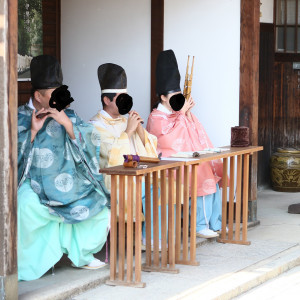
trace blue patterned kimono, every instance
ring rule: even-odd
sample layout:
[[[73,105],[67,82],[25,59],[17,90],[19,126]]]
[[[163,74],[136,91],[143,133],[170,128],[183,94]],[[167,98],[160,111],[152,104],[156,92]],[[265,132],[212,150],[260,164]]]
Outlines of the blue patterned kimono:
[[[18,114],[18,180],[20,186],[26,178],[30,178],[32,188],[39,196],[41,203],[49,207],[49,212],[62,218],[64,223],[68,223],[73,224],[89,218],[100,212],[105,206],[109,206],[109,195],[105,187],[102,176],[99,172],[99,166],[100,136],[97,131],[92,125],[84,123],[75,113],[73,110],[67,109],[65,112],[72,122],[74,133],[76,138],[76,142],[71,140],[64,127],[51,118],[47,118],[42,129],[37,134],[31,145],[31,121],[32,109],[27,105],[19,107]]]
[[[63,126],[50,117],[46,119],[43,127],[37,134],[32,144],[31,141],[31,129],[32,103],[19,107],[18,112],[18,258],[18,280],[33,280],[39,278],[58,262],[65,252],[75,266],[82,266],[90,263],[94,258],[93,253],[100,251],[106,241],[110,225],[110,199],[103,182],[102,176],[99,172],[99,163],[100,137],[92,125],[84,123],[72,110],[66,108],[65,112],[72,122],[76,140],[71,139]]]

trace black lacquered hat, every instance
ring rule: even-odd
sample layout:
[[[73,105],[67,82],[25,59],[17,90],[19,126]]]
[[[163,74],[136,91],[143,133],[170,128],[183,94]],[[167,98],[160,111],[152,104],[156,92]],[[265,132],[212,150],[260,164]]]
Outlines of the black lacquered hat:
[[[159,95],[165,94],[164,95],[180,91],[180,75],[176,58],[173,50],[166,50],[159,53],[157,60],[156,69],[156,94]]]
[[[63,76],[60,64],[55,57],[48,55],[41,55],[33,58],[30,65],[31,79],[31,84],[34,89],[43,89],[56,88],[61,86],[63,81]]]
[[[110,63],[106,63],[99,66],[98,71],[98,76],[99,82],[101,89],[101,93],[127,93],[127,79],[125,71],[121,66],[114,64]]]

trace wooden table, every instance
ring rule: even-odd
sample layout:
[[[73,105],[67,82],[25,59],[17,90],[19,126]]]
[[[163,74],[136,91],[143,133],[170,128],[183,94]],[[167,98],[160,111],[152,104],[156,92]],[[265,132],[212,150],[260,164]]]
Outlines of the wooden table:
[[[181,255],[181,203],[177,201],[176,210],[176,241],[175,252],[176,264],[198,265],[200,263],[196,261],[196,221],[197,199],[197,166],[202,163],[211,161],[217,159],[223,159],[222,212],[222,224],[221,237],[216,241],[224,243],[229,243],[249,245],[250,243],[247,239],[248,203],[249,162],[249,156],[255,152],[263,150],[262,146],[234,147],[227,146],[221,148],[229,148],[230,150],[218,153],[204,154],[195,159],[184,159],[184,182],[183,216],[182,237],[182,258]],[[228,158],[230,161],[230,175],[229,194],[228,219],[227,216],[227,197],[228,175]],[[237,160],[236,185],[236,210],[234,216],[235,168],[235,160]],[[191,183],[191,214],[189,217],[189,187]],[[190,230],[190,257],[188,257],[188,240]],[[242,238],[240,237],[241,215],[241,207],[242,205]],[[177,184],[178,193],[181,193],[181,185]],[[235,216],[235,236],[233,233],[234,230],[233,225]],[[226,232],[227,220],[228,222],[228,235]],[[182,178],[178,178],[178,182],[181,182]]]
[[[145,175],[146,207],[146,263],[142,269],[146,271],[154,271],[174,273],[180,272],[175,267],[175,234],[174,213],[175,189],[173,184],[175,172],[178,179],[181,170],[178,168],[184,164],[180,161],[162,161],[158,163],[147,163],[147,168],[126,168],[122,166],[113,167],[100,170],[100,172],[111,176],[111,220],[110,243],[110,279],[105,283],[111,285],[118,285],[140,287],[145,287],[145,283],[141,282],[141,238],[142,198],[142,180]],[[135,273],[133,277],[133,193],[134,179],[136,187],[136,202],[135,237],[134,245],[135,247]],[[159,260],[159,226],[158,217],[159,182],[160,180],[161,200],[161,266]],[[152,178],[153,190],[153,262],[151,255],[151,180]],[[125,279],[125,216],[124,209],[125,201],[127,201],[127,230],[126,234],[127,238],[126,252],[127,256],[127,273]],[[119,230],[117,230],[117,202],[118,178],[119,176]],[[166,220],[166,207],[168,201],[168,231]],[[127,175],[127,195],[125,195],[125,178]],[[168,175],[168,195],[166,195],[166,179]],[[118,275],[117,272],[117,248],[118,250]],[[180,198],[175,201],[181,201]],[[167,232],[168,234],[168,243],[167,240]],[[178,199],[180,194],[177,194]]]

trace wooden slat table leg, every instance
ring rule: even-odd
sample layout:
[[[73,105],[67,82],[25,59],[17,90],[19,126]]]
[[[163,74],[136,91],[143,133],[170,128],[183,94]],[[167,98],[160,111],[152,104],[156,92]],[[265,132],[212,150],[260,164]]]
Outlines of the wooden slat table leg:
[[[229,240],[233,240],[233,228],[234,210],[234,190],[235,172],[235,157],[230,157],[230,182],[229,197],[229,201],[228,224],[228,238]]]
[[[117,183],[118,175],[111,175],[111,229],[110,236],[111,234],[110,245],[110,280],[107,280],[106,283],[107,285],[118,286],[145,287],[145,283],[140,282],[141,278],[140,262],[138,266],[136,262],[135,277],[135,282],[130,279],[130,273],[128,277],[128,268],[127,271],[127,281],[124,280],[124,273],[123,275],[123,279],[116,279],[116,272],[117,250],[117,188]],[[136,260],[141,260],[141,255],[140,244],[138,245],[136,244],[135,254],[136,256]],[[141,189],[141,184],[140,182],[139,187],[140,191]],[[139,242],[141,233],[139,233]],[[140,192],[140,200],[141,198],[141,191]],[[140,254],[138,257],[138,250]],[[141,205],[138,206],[141,208]],[[119,214],[120,217],[120,211]]]
[[[141,283],[141,225],[142,205],[142,200],[141,202],[142,196],[142,180],[143,176],[139,175],[140,176],[136,176],[136,212],[135,233],[135,283]],[[145,282],[141,285],[145,286]]]
[[[176,221],[175,219],[176,224],[176,228],[175,249],[175,257],[176,263],[180,260],[181,250],[181,212],[182,185],[182,167],[179,167],[176,171]]]
[[[112,175],[111,178],[111,219],[110,240],[110,281],[112,281],[116,280],[116,271],[117,251],[117,197],[116,193],[117,189],[117,183],[118,175]]]
[[[146,266],[151,266],[152,262],[151,253],[151,201],[152,203],[151,194],[151,173],[146,175],[145,182],[145,189],[146,193],[145,202],[146,203],[145,208],[146,227]]]
[[[228,175],[228,158],[226,157],[227,158],[223,158],[223,170],[222,189],[222,223],[221,238],[219,238],[218,237],[217,242],[222,243],[228,239],[226,239],[227,233],[226,234],[227,218],[227,195]]]
[[[171,180],[169,176],[169,186],[168,219],[169,222],[168,227],[168,250],[167,247],[167,241],[166,234],[167,236],[166,215],[166,172],[164,169],[161,173],[161,228],[162,232],[161,239],[161,243],[162,249],[161,256],[162,262],[160,267],[159,262],[159,227],[158,204],[158,172],[153,172],[153,223],[154,231],[153,229],[154,248],[153,263],[151,266],[143,265],[142,268],[143,271],[151,272],[178,273],[179,269],[175,269],[175,243],[174,239],[175,235],[174,218],[174,204],[169,201],[174,201],[174,175],[170,175],[172,176]],[[168,169],[169,175],[174,173],[169,171]],[[173,223],[170,226],[170,220]],[[170,242],[170,236],[171,238],[171,245]]]
[[[198,265],[200,264],[196,260],[196,226],[197,206],[197,169],[198,165],[192,165],[191,182],[191,214],[190,235],[190,260],[189,264]]]
[[[153,172],[153,248],[154,252],[153,254],[154,260],[153,264],[157,267],[159,266],[159,225],[158,206],[158,172]]]
[[[228,238],[226,238],[226,222],[227,209],[226,211],[227,203],[227,176],[225,176],[227,173],[227,158],[223,158],[223,184],[222,207],[222,229],[221,238],[217,239],[218,242],[225,243],[240,244],[244,245],[248,245],[251,243],[247,239],[247,232],[248,210],[248,192],[249,170],[249,154],[245,154],[243,158],[242,156],[238,156],[237,161],[237,183],[236,206],[236,226],[235,241],[233,238],[233,230],[231,234],[230,231],[231,225],[233,229],[233,213],[234,182],[234,172],[231,171],[234,170],[234,157],[230,157],[230,188],[229,211],[229,220],[228,224],[229,229]],[[242,240],[240,240],[240,215],[237,214],[241,211],[240,206],[241,200],[239,200],[241,194],[242,160],[243,160],[243,198],[243,231]]]
[[[243,180],[243,219],[242,238],[242,242],[245,244],[250,244],[249,240],[248,242],[247,239],[247,233],[248,213],[248,197],[249,177],[249,154],[245,154],[244,157],[244,162],[243,167],[244,165]]]
[[[120,281],[124,281],[124,276],[125,256],[125,176],[120,176],[119,189],[119,264],[118,277]]]
[[[183,252],[182,259],[176,259],[176,264],[190,265],[197,266],[201,264],[196,260],[196,226],[197,204],[197,172],[198,164],[194,164],[190,166],[192,167],[191,176],[191,200],[189,200],[189,179],[190,175],[188,166],[184,166],[184,188],[183,203],[184,201],[183,210],[183,237],[182,235]],[[190,224],[190,258],[188,258],[188,251],[189,247],[188,243],[189,229],[189,222]],[[191,201],[191,216],[189,216],[189,201]]]
[[[183,237],[182,236],[183,244],[183,261],[187,261],[188,259],[188,245],[189,225],[189,166],[184,166],[184,195],[183,214],[183,227],[182,231]]]
[[[133,278],[133,177],[128,175],[127,180],[127,282],[132,282]]]
[[[227,194],[228,176],[228,160],[229,159],[225,158],[223,160],[223,169],[222,196],[222,222],[221,239],[224,240],[226,239],[226,235],[227,235],[226,231],[227,221]]]
[[[163,268],[167,268],[167,213],[166,209],[167,205],[166,188],[166,170],[162,170],[164,171],[161,171],[161,264]]]
[[[168,200],[168,255],[169,269],[174,270],[175,270],[175,234],[174,213],[174,201],[175,197],[174,178],[174,169],[169,169],[168,180],[169,197]],[[178,268],[176,271],[179,272]]]
[[[240,229],[241,211],[241,190],[242,178],[241,174],[242,170],[242,157],[243,156],[239,155],[237,157],[237,177],[236,196],[236,205],[235,224],[235,240],[240,240]]]

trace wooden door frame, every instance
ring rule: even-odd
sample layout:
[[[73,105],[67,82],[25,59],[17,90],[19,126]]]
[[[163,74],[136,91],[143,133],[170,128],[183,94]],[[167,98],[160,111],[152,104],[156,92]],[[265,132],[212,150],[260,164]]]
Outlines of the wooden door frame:
[[[18,23],[17,19],[18,13],[18,0],[0,0],[0,7],[3,19],[1,23],[4,37],[0,44],[1,52],[1,66],[0,70],[1,84],[1,91],[0,95],[1,101],[1,107],[0,114],[1,118],[0,127],[1,132],[0,139],[1,152],[0,171],[0,178],[1,182],[0,195],[1,198],[0,205],[0,298],[9,299],[18,299],[17,253],[17,43]]]
[[[258,101],[259,79],[259,52],[260,14],[260,0],[255,0],[251,1],[247,0],[241,0],[241,6],[240,49],[240,83],[239,106],[239,125],[249,127],[250,131],[250,141],[252,145],[257,145],[258,141]],[[151,3],[151,99],[150,104],[152,108],[157,99],[155,91],[155,73],[156,61],[158,53],[164,49],[163,43],[164,37],[164,0],[152,0]],[[250,164],[249,204],[249,221],[256,221],[256,217],[257,209],[256,205],[257,193],[257,154],[253,154]]]

